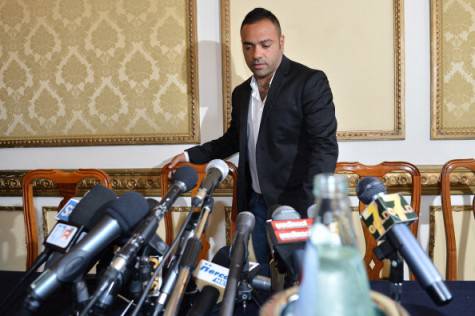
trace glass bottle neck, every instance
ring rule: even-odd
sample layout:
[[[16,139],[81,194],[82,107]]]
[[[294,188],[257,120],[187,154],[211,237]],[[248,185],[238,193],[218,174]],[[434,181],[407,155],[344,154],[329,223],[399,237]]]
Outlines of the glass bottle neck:
[[[330,196],[316,198],[316,210],[314,220],[315,222],[323,224],[329,229],[332,234],[338,235],[342,245],[347,245],[356,246],[354,229],[353,226],[348,196],[342,194],[333,194]]]

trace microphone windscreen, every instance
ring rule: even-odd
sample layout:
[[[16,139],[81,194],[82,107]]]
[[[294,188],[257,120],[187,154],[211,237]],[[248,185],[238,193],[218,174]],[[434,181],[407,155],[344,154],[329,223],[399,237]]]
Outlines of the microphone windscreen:
[[[173,176],[172,181],[179,181],[184,183],[186,187],[186,191],[188,191],[192,189],[197,184],[198,178],[197,172],[192,167],[188,166],[182,166],[176,170]]]
[[[272,220],[286,220],[301,219],[301,217],[299,213],[292,207],[287,205],[276,205],[272,208]]]
[[[373,201],[374,197],[380,193],[385,193],[386,189],[383,182],[379,178],[375,177],[365,177],[358,181],[357,190],[357,195],[360,201],[361,201],[365,204],[369,204]]]
[[[69,222],[74,225],[79,226],[85,226],[86,229],[89,230],[97,223],[98,218],[97,213],[101,215],[104,213],[101,211],[106,204],[111,201],[116,199],[116,194],[111,190],[99,184],[98,184],[85,194],[83,198],[79,202],[71,214],[69,218]]]
[[[220,159],[213,159],[215,160],[211,160],[206,167],[206,172],[213,168],[219,170],[220,174],[221,174],[220,181],[221,181],[226,178],[229,172],[229,168],[225,161]]]
[[[242,212],[238,214],[236,222],[237,232],[241,232],[246,234],[251,232],[254,228],[255,223],[255,219],[254,215],[250,212],[246,211]]]
[[[223,267],[229,268],[230,264],[230,252],[231,254],[230,247],[228,246],[224,246],[217,251],[212,260],[212,262],[219,265]]]
[[[136,192],[126,192],[120,197],[112,202],[109,206],[106,212],[118,222],[121,228],[123,234],[127,232],[134,226],[143,218],[145,217],[148,212],[148,204],[144,197],[140,194]]]

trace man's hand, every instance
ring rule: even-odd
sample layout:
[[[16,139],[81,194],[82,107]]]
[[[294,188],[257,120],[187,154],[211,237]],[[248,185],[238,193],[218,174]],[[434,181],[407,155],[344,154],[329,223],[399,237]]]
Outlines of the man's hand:
[[[186,162],[186,158],[184,152],[173,157],[170,163],[170,168],[173,169],[175,168],[178,163],[182,162]]]
[[[169,166],[172,171],[169,172],[168,177],[170,179],[171,179],[173,174],[176,171],[174,170],[177,164],[181,162],[185,162],[187,161],[184,152],[173,157],[170,162],[170,166]]]

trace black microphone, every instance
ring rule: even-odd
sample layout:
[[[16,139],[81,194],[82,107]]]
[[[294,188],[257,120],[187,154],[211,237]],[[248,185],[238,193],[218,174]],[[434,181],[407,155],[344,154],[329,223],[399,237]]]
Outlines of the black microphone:
[[[312,219],[301,219],[300,213],[291,207],[291,206],[276,206],[272,214],[272,220],[267,222],[267,235],[269,244],[273,251],[273,263],[280,274],[275,274],[272,269],[273,288],[280,290],[293,285],[298,281],[301,274],[303,254],[305,247],[305,243],[309,234],[309,228],[312,223]]]
[[[204,200],[207,196],[212,194],[219,183],[224,180],[227,176],[229,172],[229,168],[225,161],[218,159],[214,159],[209,162],[206,168],[206,175],[202,182],[201,181],[200,187],[196,195],[192,199],[192,206],[196,207],[200,207]]]
[[[40,302],[49,296],[62,284],[72,282],[86,272],[93,260],[100,252],[121,235],[126,233],[144,217],[148,210],[148,205],[146,201],[139,193],[133,192],[127,192],[118,199],[113,201],[106,210],[106,214],[83,239],[72,248],[70,252],[41,274],[30,286],[30,293],[25,301],[25,305],[28,310],[33,311],[39,309]]]
[[[78,201],[74,199],[69,200],[58,213],[56,217],[58,221],[45,239],[44,244],[44,249],[36,259],[32,266],[26,273],[0,305],[0,311],[2,311],[14,297],[18,290],[41,265],[51,257],[61,256],[70,249],[73,244],[79,239],[82,233],[90,230],[94,223],[96,213],[103,214],[102,209],[106,203],[116,198],[116,194],[113,191],[98,184],[89,191]]]
[[[227,246],[224,246],[217,251],[212,260],[212,263],[218,265],[227,269],[229,269],[231,263],[230,260],[231,247]],[[251,278],[250,283],[253,288],[258,290],[265,291],[271,291],[271,281],[269,277],[262,276],[257,274]],[[252,272],[256,269],[259,270],[259,264],[252,268]],[[226,280],[230,272],[225,274]]]
[[[105,207],[108,202],[114,201],[117,197],[115,192],[99,184],[97,184],[90,190],[84,195],[77,205],[74,210],[70,215],[69,222],[74,225],[79,226],[83,225],[87,231],[91,230],[97,223],[103,214],[96,212],[104,207]]]
[[[241,274],[248,255],[247,246],[249,241],[249,237],[255,225],[255,218],[253,214],[249,212],[240,212],[237,217],[235,237],[232,246],[230,268],[228,277],[223,298],[223,304],[219,314],[222,316],[232,316],[234,309],[234,303],[237,291],[238,285],[241,279]]]
[[[188,166],[184,166],[177,169],[173,176],[172,180],[174,181],[172,185],[166,195],[161,199],[157,209],[163,213],[167,211],[181,194],[190,190],[195,186],[198,180],[198,176],[196,172],[192,167]]]
[[[424,251],[405,223],[417,220],[416,214],[400,194],[385,194],[385,189],[384,185],[378,178],[372,177],[367,177],[358,182],[357,193],[359,199],[368,206],[361,215],[363,221],[374,237],[378,240],[387,240],[393,248],[399,252],[406,262],[420,284],[434,301],[439,305],[443,305],[449,303],[452,299],[452,295],[444,283],[440,274]]]
[[[117,251],[109,266],[103,275],[99,284],[99,286],[85,310],[89,309],[96,300],[99,308],[104,309],[108,307],[112,304],[114,293],[121,288],[126,270],[131,263],[135,258],[138,252],[145,244],[149,242],[156,233],[159,223],[166,211],[168,211],[179,195],[192,189],[196,184],[198,177],[196,172],[192,167],[184,166],[177,169],[173,176],[173,184],[165,196],[160,202],[156,204],[152,201],[147,201],[148,205],[153,207],[149,216],[135,229],[132,237],[128,240],[126,244]]]
[[[118,196],[113,191],[99,184],[97,184],[82,197],[77,203],[75,199],[70,199],[62,209],[57,213],[56,217],[58,221],[52,229],[47,238],[45,238],[44,244],[46,252],[54,250],[53,255],[46,264],[46,268],[65,253],[69,252],[70,248],[97,224],[100,218],[103,216],[108,204],[115,200]]]

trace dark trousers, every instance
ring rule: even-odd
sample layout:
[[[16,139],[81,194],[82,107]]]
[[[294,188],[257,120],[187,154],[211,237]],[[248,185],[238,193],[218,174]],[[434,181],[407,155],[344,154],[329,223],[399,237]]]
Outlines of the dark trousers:
[[[262,266],[260,274],[268,274],[269,269],[270,253],[270,248],[268,244],[267,236],[266,231],[266,224],[268,208],[264,200],[263,196],[252,191],[250,200],[249,205],[249,211],[254,214],[255,218],[255,224],[252,236],[253,247],[257,262]]]

